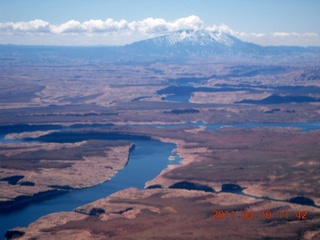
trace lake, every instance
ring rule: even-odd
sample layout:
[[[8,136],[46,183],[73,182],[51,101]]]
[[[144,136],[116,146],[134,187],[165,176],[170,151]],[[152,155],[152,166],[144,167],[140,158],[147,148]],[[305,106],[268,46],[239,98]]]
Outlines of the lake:
[[[71,191],[55,197],[34,203],[29,204],[25,207],[9,213],[0,213],[0,235],[4,236],[5,230],[19,226],[26,226],[41,217],[50,213],[61,211],[71,211],[75,208],[98,199],[106,197],[111,194],[130,187],[134,187],[139,189],[143,189],[146,182],[156,177],[162,170],[166,168],[168,164],[177,164],[181,159],[176,155],[171,152],[176,146],[173,144],[152,140],[135,140],[133,141],[136,145],[135,149],[131,152],[128,164],[121,170],[110,180],[92,187]],[[174,161],[169,161],[168,158],[171,154],[176,157]]]
[[[128,164],[121,170],[110,180],[92,187],[78,190],[74,190],[61,195],[44,200],[35,202],[15,211],[7,213],[0,213],[0,235],[4,236],[5,230],[19,226],[26,226],[36,220],[40,217],[53,212],[64,211],[71,211],[75,208],[98,199],[106,197],[115,192],[131,187],[143,189],[146,182],[154,178],[165,168],[170,164],[177,164],[182,160],[172,152],[176,145],[153,140],[134,138],[129,139],[136,144],[135,149],[131,152]],[[307,131],[320,129],[320,122],[280,123],[254,123],[250,122],[235,124],[207,124],[200,121],[195,123],[175,124],[153,124],[152,126],[164,127],[185,126],[204,126],[208,129],[218,129],[224,126],[241,128],[258,127],[293,127],[302,129],[303,131]],[[49,129],[62,130],[62,134],[68,134],[63,130],[69,130],[80,126],[70,127],[63,127],[58,125],[46,127],[34,125],[30,127],[27,125],[20,125],[16,126],[0,126],[0,142],[22,142],[14,140],[3,140],[6,133],[18,133],[26,131],[49,130]],[[88,139],[103,139],[102,134],[78,136],[61,137],[61,134],[54,133],[49,135],[50,137],[42,137],[40,141],[67,142]],[[167,158],[171,155],[176,156],[176,160],[170,162]],[[124,139],[123,134],[117,137]],[[116,134],[113,139],[117,140]],[[104,126],[94,126],[99,127]]]

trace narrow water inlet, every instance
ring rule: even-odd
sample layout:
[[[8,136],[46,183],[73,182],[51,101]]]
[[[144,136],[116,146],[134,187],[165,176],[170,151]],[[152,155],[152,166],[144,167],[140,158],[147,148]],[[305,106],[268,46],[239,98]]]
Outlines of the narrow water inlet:
[[[135,147],[130,153],[129,161],[126,166],[122,169],[112,178],[108,181],[88,188],[72,190],[65,186],[53,186],[65,193],[63,194],[34,203],[32,202],[24,207],[11,212],[0,213],[0,240],[4,235],[6,230],[18,227],[25,227],[39,218],[50,213],[65,211],[71,211],[76,208],[99,199],[104,198],[114,193],[130,187],[134,187],[140,189],[144,189],[145,183],[156,177],[158,174],[170,164],[177,163],[182,160],[171,151],[176,148],[175,144],[161,142],[154,140],[133,140]],[[173,161],[169,161],[168,157],[174,154],[176,159]]]
[[[242,194],[243,189],[246,189],[244,188],[243,188],[240,186],[236,184],[223,184],[222,187],[221,192],[226,192],[231,193]]]

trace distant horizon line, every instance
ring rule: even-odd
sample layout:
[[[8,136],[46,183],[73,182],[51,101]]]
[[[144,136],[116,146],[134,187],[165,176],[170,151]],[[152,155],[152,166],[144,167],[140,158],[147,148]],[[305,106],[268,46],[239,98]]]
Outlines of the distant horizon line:
[[[131,21],[123,19],[118,21],[112,18],[102,19],[92,19],[85,21],[70,20],[59,24],[54,24],[44,20],[38,19],[22,22],[0,22],[0,28],[1,44],[34,45],[74,46],[75,42],[77,46],[125,46],[140,41],[169,34],[174,32],[191,30],[195,31],[202,30],[221,32],[237,38],[243,41],[256,44],[260,46],[299,46],[303,47],[316,46],[320,46],[320,33],[314,31],[304,32],[288,31],[264,32],[243,32],[235,30],[223,23],[219,25],[208,25],[203,22],[199,16],[191,15],[190,16],[178,18],[174,20],[170,21],[160,18],[147,18],[137,21]]]
[[[76,47],[83,48],[98,47],[105,48],[122,47],[129,46],[135,43],[144,41],[146,40],[142,40],[134,42],[128,44],[120,45],[105,45],[101,44],[93,45],[60,45],[40,44],[20,44],[4,43],[0,43],[0,46],[7,46],[26,47],[73,47],[78,48]],[[275,48],[279,47],[290,48],[320,48],[320,44],[319,46],[315,45],[306,46],[292,45],[267,45],[265,46],[251,42],[245,41],[243,42],[250,43],[251,43],[264,48],[271,48],[275,47]]]
[[[202,30],[223,33],[227,35],[235,38],[245,43],[254,44],[261,47],[265,48],[274,47],[284,47],[288,48],[292,47],[297,48],[320,48],[320,45],[310,45],[306,46],[300,45],[264,45],[256,43],[252,41],[249,41],[243,40],[236,36],[232,34],[217,30],[199,29],[178,29],[180,30],[172,31],[168,32],[162,35],[147,38],[131,42],[132,43],[118,44],[120,45],[113,44],[115,45],[109,44],[111,45],[105,44],[81,45],[65,45],[43,44],[26,44],[4,43],[0,43],[0,46],[11,46],[40,47],[84,47],[82,48],[91,47],[102,47],[107,48],[118,47],[122,47],[129,46],[136,43],[150,40],[170,35],[171,34],[182,31],[197,31]]]

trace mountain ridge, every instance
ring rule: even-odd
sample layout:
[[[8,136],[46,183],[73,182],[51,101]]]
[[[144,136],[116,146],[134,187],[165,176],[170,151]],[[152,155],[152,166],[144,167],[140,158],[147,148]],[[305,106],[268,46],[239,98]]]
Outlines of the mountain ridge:
[[[202,30],[181,30],[169,33],[161,36],[139,41],[122,47],[127,53],[131,53],[139,55],[149,56],[161,58],[170,58],[183,59],[194,58],[237,57],[253,58],[274,57],[295,57],[302,54],[307,57],[316,57],[317,54],[320,54],[320,47],[279,46],[262,46],[252,43],[243,41],[230,34],[219,31]]]
[[[199,30],[180,30],[178,31],[172,32],[165,35],[136,42],[125,46],[132,48],[137,48],[142,47],[149,50],[152,48],[156,49],[159,48],[168,48],[171,50],[175,48],[178,49],[191,49],[197,48],[201,49],[215,48],[215,50],[230,49],[239,47],[239,45],[249,45],[252,47],[259,47],[261,46],[251,43],[244,42],[237,38],[231,35],[221,32],[217,31]]]
[[[123,63],[163,61],[201,61],[220,60],[224,61],[237,60],[255,60],[288,61],[297,60],[302,61],[306,60],[319,61],[320,51],[320,47],[279,46],[262,46],[252,43],[243,41],[227,33],[200,29],[201,30],[182,30],[171,32],[161,36],[139,41],[134,43],[122,46],[95,46],[87,47],[74,46],[70,47],[64,46],[34,46],[12,45],[0,45],[0,60],[6,62],[10,62],[13,56],[24,56],[24,59],[28,59],[28,63],[45,61],[50,60],[58,63],[64,59],[70,61],[77,59],[85,59],[91,61],[95,61],[118,62]],[[45,52],[43,56],[39,55],[40,52]]]

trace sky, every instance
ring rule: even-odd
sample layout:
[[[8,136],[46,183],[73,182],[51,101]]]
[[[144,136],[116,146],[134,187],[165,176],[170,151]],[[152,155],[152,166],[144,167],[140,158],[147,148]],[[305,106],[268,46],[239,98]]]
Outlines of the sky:
[[[286,45],[309,46],[320,46],[320,0],[54,0],[0,0],[0,44],[45,45],[81,45],[85,46],[98,45],[122,45],[145,39],[167,34],[173,31],[185,29],[206,29],[225,32],[235,36],[245,41],[252,42],[262,45]]]

